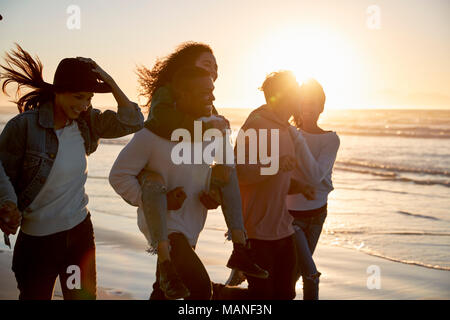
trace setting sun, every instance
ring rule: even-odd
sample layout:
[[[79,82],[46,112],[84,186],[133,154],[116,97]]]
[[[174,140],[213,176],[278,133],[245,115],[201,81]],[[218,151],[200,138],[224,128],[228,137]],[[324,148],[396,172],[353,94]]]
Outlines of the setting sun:
[[[299,82],[307,78],[315,78],[322,84],[327,94],[327,105],[332,109],[343,105],[354,98],[355,92],[358,92],[358,85],[361,76],[360,72],[359,59],[348,40],[332,31],[309,26],[284,26],[262,37],[253,51],[256,57],[253,64],[252,76],[255,82],[259,82],[270,72],[284,69],[293,71]]]

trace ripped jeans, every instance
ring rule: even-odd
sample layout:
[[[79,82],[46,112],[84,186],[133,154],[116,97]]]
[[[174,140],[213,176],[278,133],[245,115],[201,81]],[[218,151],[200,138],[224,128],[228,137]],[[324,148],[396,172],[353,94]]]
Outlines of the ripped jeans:
[[[142,201],[144,214],[152,242],[148,251],[155,254],[159,241],[168,241],[167,216],[166,218],[167,208],[167,204],[166,195],[167,191],[164,184],[150,180],[144,178],[142,186]],[[231,230],[242,230],[246,234],[243,220],[241,199],[237,174],[236,168],[228,166],[229,176],[225,179],[215,173],[219,170],[212,169],[210,187],[216,187],[220,191],[222,203],[222,209],[228,230],[228,240],[231,240]],[[218,166],[227,166],[219,164]]]
[[[294,224],[296,242],[297,258],[297,281],[302,275],[303,285],[303,300],[318,300],[319,288],[319,282],[320,273],[317,269],[314,261],[312,257],[320,236],[327,214],[327,206],[326,204],[322,207],[317,209],[305,211],[296,211],[290,210],[290,213],[294,218],[293,226]]]

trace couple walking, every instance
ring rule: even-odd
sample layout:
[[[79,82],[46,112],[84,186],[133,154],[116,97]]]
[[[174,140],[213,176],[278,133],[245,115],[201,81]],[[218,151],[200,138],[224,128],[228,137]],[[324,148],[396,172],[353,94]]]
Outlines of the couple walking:
[[[331,170],[337,150],[335,133],[318,131],[317,119],[323,109],[319,84],[312,82],[299,88],[293,76],[286,72],[271,74],[262,86],[268,104],[251,113],[243,128],[263,128],[280,130],[280,172],[272,176],[260,176],[257,164],[217,165],[211,169],[209,164],[174,164],[170,157],[175,142],[171,141],[172,131],[181,128],[193,133],[195,120],[202,121],[204,130],[212,128],[224,131],[230,126],[225,118],[218,115],[213,105],[214,81],[217,77],[217,65],[212,50],[206,45],[187,42],[166,58],[158,62],[152,70],[140,68],[140,80],[151,105],[149,117],[142,131],[142,115],[136,105],[128,101],[112,79],[91,60],[73,58],[73,63],[89,67],[84,75],[79,76],[78,82],[87,85],[79,87],[69,81],[62,88],[57,79],[58,71],[74,81],[73,71],[58,68],[53,85],[44,84],[37,65],[21,48],[7,61],[23,71],[32,70],[29,78],[22,77],[8,65],[5,79],[35,88],[32,95],[24,96],[18,102],[19,110],[26,111],[9,122],[1,135],[0,153],[3,166],[1,173],[1,201],[2,230],[12,234],[21,223],[21,228],[14,252],[13,267],[22,299],[51,298],[56,275],[62,277],[67,264],[81,265],[82,285],[80,290],[63,290],[65,298],[95,298],[95,248],[84,188],[87,173],[83,164],[87,155],[95,151],[99,138],[112,138],[138,131],[116,160],[110,174],[110,181],[115,190],[129,203],[138,207],[138,225],[148,240],[151,250],[158,253],[157,280],[153,286],[152,299],[176,298],[199,299],[221,298],[292,299],[295,295],[295,283],[301,273],[305,282],[313,283],[312,292],[318,285],[318,272],[311,257],[326,213],[326,197],[331,188]],[[248,290],[213,284],[194,249],[206,218],[206,211],[221,204],[234,248],[227,265],[245,274],[249,283]],[[118,113],[107,111],[103,113],[87,107],[93,92],[112,92],[118,102]],[[34,123],[36,132],[42,132],[36,143],[32,144],[23,127],[30,126],[27,121]],[[301,133],[287,122],[292,115],[296,116],[296,124],[307,131]],[[61,195],[74,194],[70,187],[81,194],[80,198],[61,199]],[[304,176],[294,180],[294,171],[304,166]],[[63,172],[67,176],[65,190],[57,180]],[[309,200],[312,188],[308,184],[314,185],[317,200]],[[310,105],[299,113],[299,101],[307,97],[302,106]],[[35,267],[49,270],[43,275],[35,273]],[[13,137],[23,137],[17,144],[9,146]],[[303,263],[297,263],[297,251],[304,255]],[[88,84],[88,77],[102,80],[101,89],[97,80]],[[13,166],[13,156],[18,165],[23,164],[24,170]],[[85,144],[83,152],[73,147]],[[204,149],[205,142],[197,141],[191,145],[199,144]],[[309,201],[316,202],[308,207],[301,204]],[[49,136],[53,144],[42,143]],[[309,150],[311,141],[319,146]],[[34,160],[34,167],[27,170],[28,164]],[[286,200],[288,193],[295,194],[294,198]],[[47,254],[39,259],[36,251]],[[58,115],[62,119],[57,127]]]

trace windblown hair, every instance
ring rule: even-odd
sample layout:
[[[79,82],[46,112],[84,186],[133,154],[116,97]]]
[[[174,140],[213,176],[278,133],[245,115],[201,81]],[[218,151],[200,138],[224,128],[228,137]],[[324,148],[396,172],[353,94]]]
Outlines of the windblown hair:
[[[30,54],[23,49],[16,42],[16,50],[11,50],[11,52],[5,54],[5,65],[0,65],[1,70],[0,75],[0,80],[3,80],[2,89],[3,93],[9,96],[5,88],[12,83],[16,83],[17,87],[15,95],[17,101],[14,101],[17,105],[19,113],[39,108],[41,104],[54,98],[54,93],[50,85],[44,82],[42,72],[43,74],[43,65],[37,56],[34,60]],[[21,90],[23,87],[31,89],[33,90],[21,96]]]
[[[138,81],[140,86],[139,91],[140,95],[148,99],[145,106],[150,107],[152,97],[157,89],[171,82],[176,72],[183,67],[189,66],[193,66],[197,58],[203,53],[207,52],[213,54],[212,49],[206,44],[195,42],[185,42],[178,46],[174,52],[163,58],[157,60],[153,68],[150,70],[144,66],[141,66],[137,68]]]

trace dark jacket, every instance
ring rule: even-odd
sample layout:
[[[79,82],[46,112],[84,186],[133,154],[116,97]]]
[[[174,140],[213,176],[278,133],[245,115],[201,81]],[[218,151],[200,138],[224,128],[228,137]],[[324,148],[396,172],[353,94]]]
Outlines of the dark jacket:
[[[0,174],[0,191],[13,189],[6,184],[12,184],[17,197],[18,210],[22,211],[30,205],[44,185],[53,165],[58,149],[58,140],[54,129],[53,112],[53,103],[49,101],[36,110],[27,111],[16,116],[8,122],[0,135],[0,160],[6,174]],[[91,107],[86,111],[81,113],[76,121],[84,141],[86,155],[93,153],[98,147],[100,138],[117,138],[133,133],[143,128],[143,116],[138,106],[134,103],[134,109],[127,107],[118,107],[118,112],[107,110],[103,112]],[[12,198],[0,193],[0,199]]]

